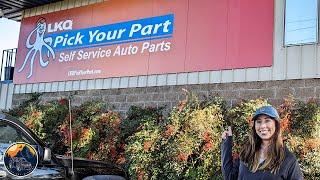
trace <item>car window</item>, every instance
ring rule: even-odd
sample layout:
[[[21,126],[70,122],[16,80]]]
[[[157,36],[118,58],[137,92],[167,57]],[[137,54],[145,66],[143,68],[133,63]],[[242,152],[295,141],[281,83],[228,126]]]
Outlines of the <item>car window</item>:
[[[14,143],[19,142],[24,142],[34,146],[38,151],[42,152],[40,148],[35,144],[36,143],[29,138],[26,134],[22,132],[22,130],[7,122],[3,121],[1,121],[0,124],[0,171],[3,164],[3,157],[4,153],[8,147]]]
[[[8,124],[4,122],[0,122],[0,144],[11,144],[17,142],[25,142],[31,144],[33,144],[22,132],[20,129],[15,128],[11,125]]]

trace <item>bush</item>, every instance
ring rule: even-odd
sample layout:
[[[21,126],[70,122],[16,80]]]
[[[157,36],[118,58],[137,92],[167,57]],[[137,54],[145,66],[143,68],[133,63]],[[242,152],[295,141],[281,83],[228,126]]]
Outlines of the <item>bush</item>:
[[[101,160],[116,163],[120,163],[120,159],[124,157],[119,153],[122,146],[124,146],[120,142],[120,125],[121,121],[120,117],[118,113],[112,112],[107,111],[106,106],[103,102],[91,101],[85,103],[78,107],[74,107],[72,110],[72,126],[73,152],[76,157],[83,157],[96,160]],[[69,114],[64,118],[64,122],[58,127],[63,135],[63,139],[69,150],[67,154],[70,152],[70,143],[69,122]]]
[[[223,129],[222,127],[223,119],[222,110],[219,105],[224,104],[218,99],[211,100],[206,101],[212,103],[200,103],[197,97],[192,94],[188,94],[187,100],[180,103],[178,107],[174,108],[170,114],[169,121],[166,126],[165,136],[165,151],[166,152],[164,169],[168,171],[164,173],[164,177],[168,177],[171,179],[213,179],[219,176],[221,167],[220,152],[220,137]]]
[[[308,103],[298,102],[297,105],[296,105],[292,115],[293,116],[291,128],[292,128],[292,133],[295,135],[301,135],[306,138],[320,138],[320,111],[319,104],[313,101],[306,102]]]
[[[222,179],[220,153],[220,135],[227,125],[233,126],[234,140],[234,156],[237,156],[252,126],[252,115],[257,108],[269,104],[265,99],[243,101],[231,108],[227,108],[224,101],[215,97],[210,97],[201,102],[191,93],[187,93],[187,99],[182,101],[170,111],[168,118],[162,115],[163,109],[151,108],[131,107],[126,118],[121,120],[119,114],[106,109],[106,104],[98,101],[87,102],[77,107],[72,107],[72,132],[69,134],[69,123],[68,100],[64,99],[47,103],[39,103],[41,94],[33,94],[29,100],[8,112],[12,115],[17,116],[42,139],[51,144],[54,153],[70,155],[70,136],[72,136],[75,156],[98,160],[109,161],[122,166],[128,171],[131,179]],[[292,96],[283,102],[277,109],[281,119],[281,125],[286,145],[297,157],[306,179],[319,180],[320,174],[320,108],[319,103],[312,101],[306,103],[294,101]]]
[[[30,108],[31,106],[37,108],[40,106],[39,101],[40,103],[40,98],[42,94],[38,93],[33,93],[35,94],[31,94],[30,98],[18,106],[14,108],[9,110],[7,113],[15,117],[21,118],[20,117],[26,114],[30,111]]]
[[[120,139],[120,126],[121,120],[119,114],[107,111],[105,103],[92,101],[82,104],[81,106],[72,108],[72,125],[73,151],[75,156],[80,157],[98,160],[109,161],[119,164],[123,163],[124,155],[119,152],[124,152],[124,144],[121,144]],[[67,99],[63,99],[46,103],[40,103],[41,94],[33,94],[29,100],[25,102],[20,106],[9,111],[8,113],[14,116],[20,115],[17,117],[23,122],[38,136],[51,147],[54,153],[70,155],[70,147],[69,116],[69,111],[68,107],[69,103]]]
[[[45,142],[50,146],[54,153],[63,154],[67,151],[66,146],[64,143],[61,132],[59,130],[58,126],[62,124],[63,120],[68,112],[68,101],[64,99],[58,101],[54,101],[44,104],[39,104],[40,100],[41,94],[32,94],[30,99],[24,102],[21,106],[11,109],[8,113],[19,118],[23,122],[37,135]]]
[[[126,118],[122,121],[121,126],[121,139],[125,141],[128,137],[132,135],[136,132],[140,130],[141,125],[151,120],[157,122],[161,121],[163,119],[163,115],[162,114],[163,108],[159,108],[151,107],[144,108],[136,106],[131,106],[128,111],[128,114]]]
[[[126,152],[127,152],[129,164],[129,173],[133,178],[140,179],[161,179],[165,178],[174,179],[211,179],[220,175],[220,147],[219,142],[222,129],[222,115],[220,107],[216,104],[204,103],[202,105],[194,95],[189,94],[186,100],[181,102],[178,106],[173,109],[168,118],[164,121],[157,121],[156,117],[144,121],[141,130],[130,136]],[[212,102],[219,102],[217,101],[209,101]]]
[[[161,137],[161,126],[155,123],[155,119],[153,119],[150,116],[149,119],[144,121],[139,131],[138,131],[133,135],[128,138],[127,143],[126,150],[127,166],[130,177],[134,179],[156,179],[161,170],[161,166],[159,165],[161,162],[161,157],[160,144],[159,144]]]
[[[296,103],[292,111],[292,118],[291,127],[290,131],[292,132],[288,140],[287,144],[290,149],[295,153],[298,159],[306,179],[320,179],[320,108],[319,104],[313,101],[310,101],[306,103],[300,102]]]

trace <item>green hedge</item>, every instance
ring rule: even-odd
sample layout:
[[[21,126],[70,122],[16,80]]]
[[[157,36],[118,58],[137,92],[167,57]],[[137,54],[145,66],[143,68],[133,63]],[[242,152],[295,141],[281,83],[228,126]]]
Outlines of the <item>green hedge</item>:
[[[69,139],[72,134],[74,154],[79,157],[107,161],[120,165],[127,171],[131,179],[222,179],[221,170],[220,150],[221,132],[230,124],[235,135],[234,156],[237,157],[243,143],[252,124],[251,115],[257,108],[268,104],[267,100],[261,99],[243,101],[232,107],[226,107],[225,103],[221,98],[209,97],[200,102],[194,94],[188,92],[186,100],[181,101],[177,106],[172,109],[167,117],[162,116],[163,108],[143,107],[131,107],[126,118],[121,118],[116,112],[108,111],[104,102],[87,102],[77,107],[73,107],[72,114],[73,132],[69,134],[69,121],[68,100],[64,99],[43,104],[39,103],[40,94],[35,94],[27,101],[20,106],[7,112],[18,117],[40,137],[45,141],[51,144],[54,153],[65,154],[70,154]],[[284,100],[282,104],[277,107],[281,118],[281,125],[286,145],[297,157],[306,179],[320,179],[320,104],[314,101],[306,102],[295,102],[292,97]]]

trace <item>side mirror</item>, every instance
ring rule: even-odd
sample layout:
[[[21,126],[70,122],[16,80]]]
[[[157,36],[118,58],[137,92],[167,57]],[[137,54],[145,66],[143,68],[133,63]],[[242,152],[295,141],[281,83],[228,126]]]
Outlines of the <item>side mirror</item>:
[[[45,162],[51,162],[51,149],[45,147],[44,149],[44,153],[43,160]]]

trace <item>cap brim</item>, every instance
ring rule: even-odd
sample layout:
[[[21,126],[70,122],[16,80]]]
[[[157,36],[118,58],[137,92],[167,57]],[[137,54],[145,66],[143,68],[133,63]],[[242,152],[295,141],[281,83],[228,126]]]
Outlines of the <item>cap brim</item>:
[[[266,115],[274,119],[278,120],[278,118],[273,115],[272,115],[268,113],[260,113],[256,115],[253,117],[253,120],[255,120],[259,117],[258,116],[262,115]]]

